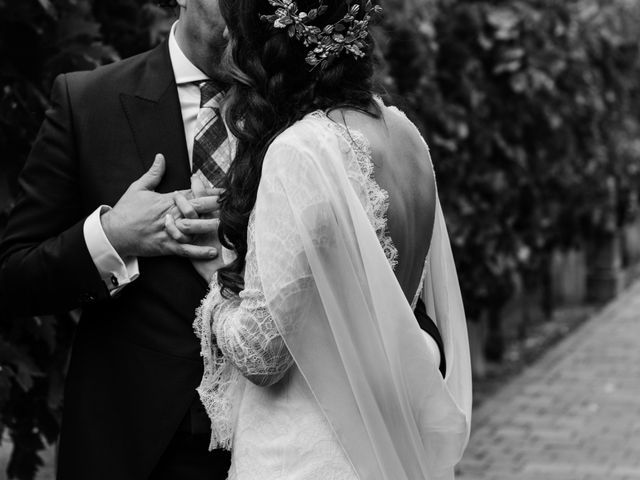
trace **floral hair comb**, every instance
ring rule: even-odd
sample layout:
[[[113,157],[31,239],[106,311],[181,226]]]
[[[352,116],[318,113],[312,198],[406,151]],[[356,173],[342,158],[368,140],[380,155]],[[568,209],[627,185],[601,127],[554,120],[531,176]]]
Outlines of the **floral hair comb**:
[[[288,35],[302,41],[305,46],[311,48],[306,57],[306,62],[314,68],[318,66],[325,68],[330,60],[344,53],[348,53],[358,58],[365,56],[364,50],[366,46],[365,40],[368,35],[368,26],[373,15],[379,14],[383,11],[380,6],[374,6],[370,0],[366,2],[364,15],[360,21],[356,18],[360,12],[360,5],[351,5],[353,0],[346,0],[348,10],[346,15],[336,23],[328,25],[323,28],[311,25],[313,21],[326,12],[328,8],[323,0],[319,0],[319,6],[307,12],[302,12],[294,0],[268,0],[271,5],[277,8],[275,14],[267,15],[261,15],[261,20],[270,23],[274,28],[287,30]]]

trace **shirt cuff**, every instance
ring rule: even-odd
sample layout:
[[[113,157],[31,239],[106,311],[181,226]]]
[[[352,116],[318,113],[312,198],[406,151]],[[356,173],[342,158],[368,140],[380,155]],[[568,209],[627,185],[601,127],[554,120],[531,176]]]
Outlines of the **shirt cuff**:
[[[107,238],[101,223],[101,215],[110,210],[109,206],[101,206],[92,213],[85,221],[83,228],[84,237],[88,250],[97,269],[102,279],[112,296],[119,292],[124,287],[138,278],[139,272],[138,259],[134,257],[121,258]]]

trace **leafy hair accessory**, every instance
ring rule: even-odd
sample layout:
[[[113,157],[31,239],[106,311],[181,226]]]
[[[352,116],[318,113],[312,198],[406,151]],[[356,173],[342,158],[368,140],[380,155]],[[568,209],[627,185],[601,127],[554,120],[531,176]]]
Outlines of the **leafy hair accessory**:
[[[352,0],[346,0],[348,10],[346,15],[336,23],[320,28],[310,24],[329,9],[323,0],[319,0],[319,6],[307,12],[302,12],[294,0],[268,0],[270,5],[276,7],[276,13],[269,15],[261,15],[261,20],[270,23],[274,28],[287,30],[288,35],[302,41],[305,46],[310,48],[305,60],[310,66],[325,68],[330,60],[344,53],[348,53],[358,58],[365,56],[366,39],[368,35],[368,26],[373,15],[379,14],[383,11],[380,6],[374,6],[370,0],[366,2],[364,17],[360,20],[356,19],[360,9],[360,5],[351,5]]]

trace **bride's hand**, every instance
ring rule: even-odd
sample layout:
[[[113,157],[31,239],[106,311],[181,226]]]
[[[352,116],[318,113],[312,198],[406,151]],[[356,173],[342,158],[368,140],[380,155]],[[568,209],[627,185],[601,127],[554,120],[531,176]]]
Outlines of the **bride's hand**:
[[[206,187],[204,180],[198,173],[192,177],[191,185],[193,198],[189,199],[181,192],[176,192],[174,199],[179,215],[176,219],[174,215],[167,215],[165,219],[165,229],[172,238],[181,243],[201,246],[214,247],[218,253],[217,258],[210,260],[192,260],[194,267],[206,281],[210,282],[217,270],[225,265],[221,254],[222,248],[217,234],[219,223],[217,216],[219,210],[218,199],[222,189],[213,189]]]

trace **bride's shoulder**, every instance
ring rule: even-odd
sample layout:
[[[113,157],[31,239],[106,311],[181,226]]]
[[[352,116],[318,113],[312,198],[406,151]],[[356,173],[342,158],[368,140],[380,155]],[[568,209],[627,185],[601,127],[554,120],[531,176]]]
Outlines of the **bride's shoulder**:
[[[292,157],[303,157],[310,158],[326,155],[331,147],[331,137],[335,135],[328,126],[327,118],[322,112],[318,111],[307,115],[290,126],[278,135],[273,141],[269,147],[264,162],[283,161]]]
[[[400,130],[404,131],[407,135],[416,136],[416,135],[422,138],[422,134],[417,126],[404,111],[393,105],[383,106],[383,110],[385,114],[385,119],[395,125]]]
[[[275,138],[273,144],[279,146],[304,147],[304,146],[311,147],[318,145],[318,139],[326,135],[330,134],[326,115],[320,111],[315,111],[308,114],[290,126]]]
[[[389,106],[383,106],[383,112],[385,128],[393,139],[390,143],[400,150],[408,154],[412,154],[421,158],[430,158],[430,148],[420,128],[401,110],[395,106],[391,105]]]
[[[280,133],[271,143],[267,150],[262,167],[263,174],[284,175],[288,176],[294,173],[311,168],[326,143],[325,133],[321,123],[316,116],[310,114],[290,126]]]

